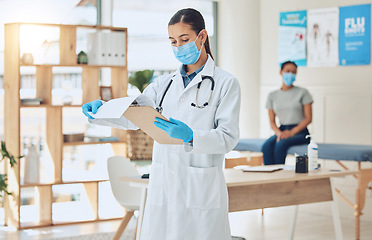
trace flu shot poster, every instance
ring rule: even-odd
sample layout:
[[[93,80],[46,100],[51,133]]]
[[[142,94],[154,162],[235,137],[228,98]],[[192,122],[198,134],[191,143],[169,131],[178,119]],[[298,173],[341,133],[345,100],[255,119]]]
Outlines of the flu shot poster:
[[[279,54],[278,52],[279,60],[279,64],[289,60],[295,62],[299,66],[306,66],[306,37],[307,15],[307,11],[298,11],[294,12],[280,12],[279,41]]]
[[[359,5],[343,7],[340,7],[339,40],[339,59],[340,65],[344,66],[349,65],[365,65],[370,64],[371,24],[371,4],[367,4],[365,5]]]

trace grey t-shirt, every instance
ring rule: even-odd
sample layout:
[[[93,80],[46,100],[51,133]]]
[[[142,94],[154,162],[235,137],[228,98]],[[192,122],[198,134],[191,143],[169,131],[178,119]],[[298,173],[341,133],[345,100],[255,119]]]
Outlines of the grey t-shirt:
[[[281,90],[281,89],[271,92],[268,97],[266,105],[266,109],[272,109],[278,118],[281,125],[287,125],[298,124],[305,119],[303,105],[308,104],[313,102],[312,96],[310,94],[306,89],[299,87],[295,86],[289,90],[285,91]]]

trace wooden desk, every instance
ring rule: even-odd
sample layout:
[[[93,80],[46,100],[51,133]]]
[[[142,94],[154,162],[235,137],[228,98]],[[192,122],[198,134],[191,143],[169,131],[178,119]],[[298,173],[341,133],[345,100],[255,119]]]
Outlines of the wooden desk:
[[[299,204],[313,203],[317,202],[332,201],[332,206],[333,218],[336,236],[336,239],[343,239],[342,232],[337,203],[335,200],[335,191],[332,185],[332,178],[356,174],[358,171],[348,171],[344,170],[335,172],[326,169],[322,169],[318,171],[304,174],[296,174],[294,170],[284,170],[271,173],[262,173],[244,172],[234,169],[225,169],[224,173],[229,195],[229,211],[232,212],[248,210],[295,205],[289,234],[289,239],[293,239],[298,207]],[[144,179],[128,177],[121,177],[121,180],[130,181],[135,186],[140,186],[146,188],[148,183],[148,179]],[[145,205],[146,191],[143,196],[141,208]],[[140,236],[140,221],[137,231],[137,240]],[[143,209],[140,211],[140,215],[143,214]]]

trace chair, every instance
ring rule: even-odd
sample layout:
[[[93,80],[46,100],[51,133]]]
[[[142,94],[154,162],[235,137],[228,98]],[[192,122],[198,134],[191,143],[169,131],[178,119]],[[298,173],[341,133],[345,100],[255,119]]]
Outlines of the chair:
[[[113,156],[108,159],[107,163],[109,179],[111,187],[112,192],[115,198],[120,205],[124,208],[125,214],[122,221],[113,238],[113,240],[118,240],[122,234],[133,215],[135,210],[139,210],[140,201],[141,197],[141,189],[136,187],[131,187],[128,182],[120,180],[120,177],[125,176],[139,176],[137,169],[131,164],[129,159],[122,156]]]

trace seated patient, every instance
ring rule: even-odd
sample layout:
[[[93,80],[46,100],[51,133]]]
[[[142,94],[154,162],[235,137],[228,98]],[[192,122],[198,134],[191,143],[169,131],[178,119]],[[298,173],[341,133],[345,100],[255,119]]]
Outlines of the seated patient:
[[[304,137],[309,134],[307,127],[312,121],[312,106],[313,100],[308,90],[292,85],[296,78],[297,66],[293,61],[286,61],[281,66],[280,74],[282,77],[282,87],[279,89],[270,93],[267,100],[266,107],[268,110],[270,125],[275,134],[271,138],[267,139],[262,148],[263,156],[265,165],[278,164],[284,164],[288,149],[294,145],[308,144],[309,140]],[[276,115],[278,118],[280,123],[280,127],[277,126],[275,121]]]

